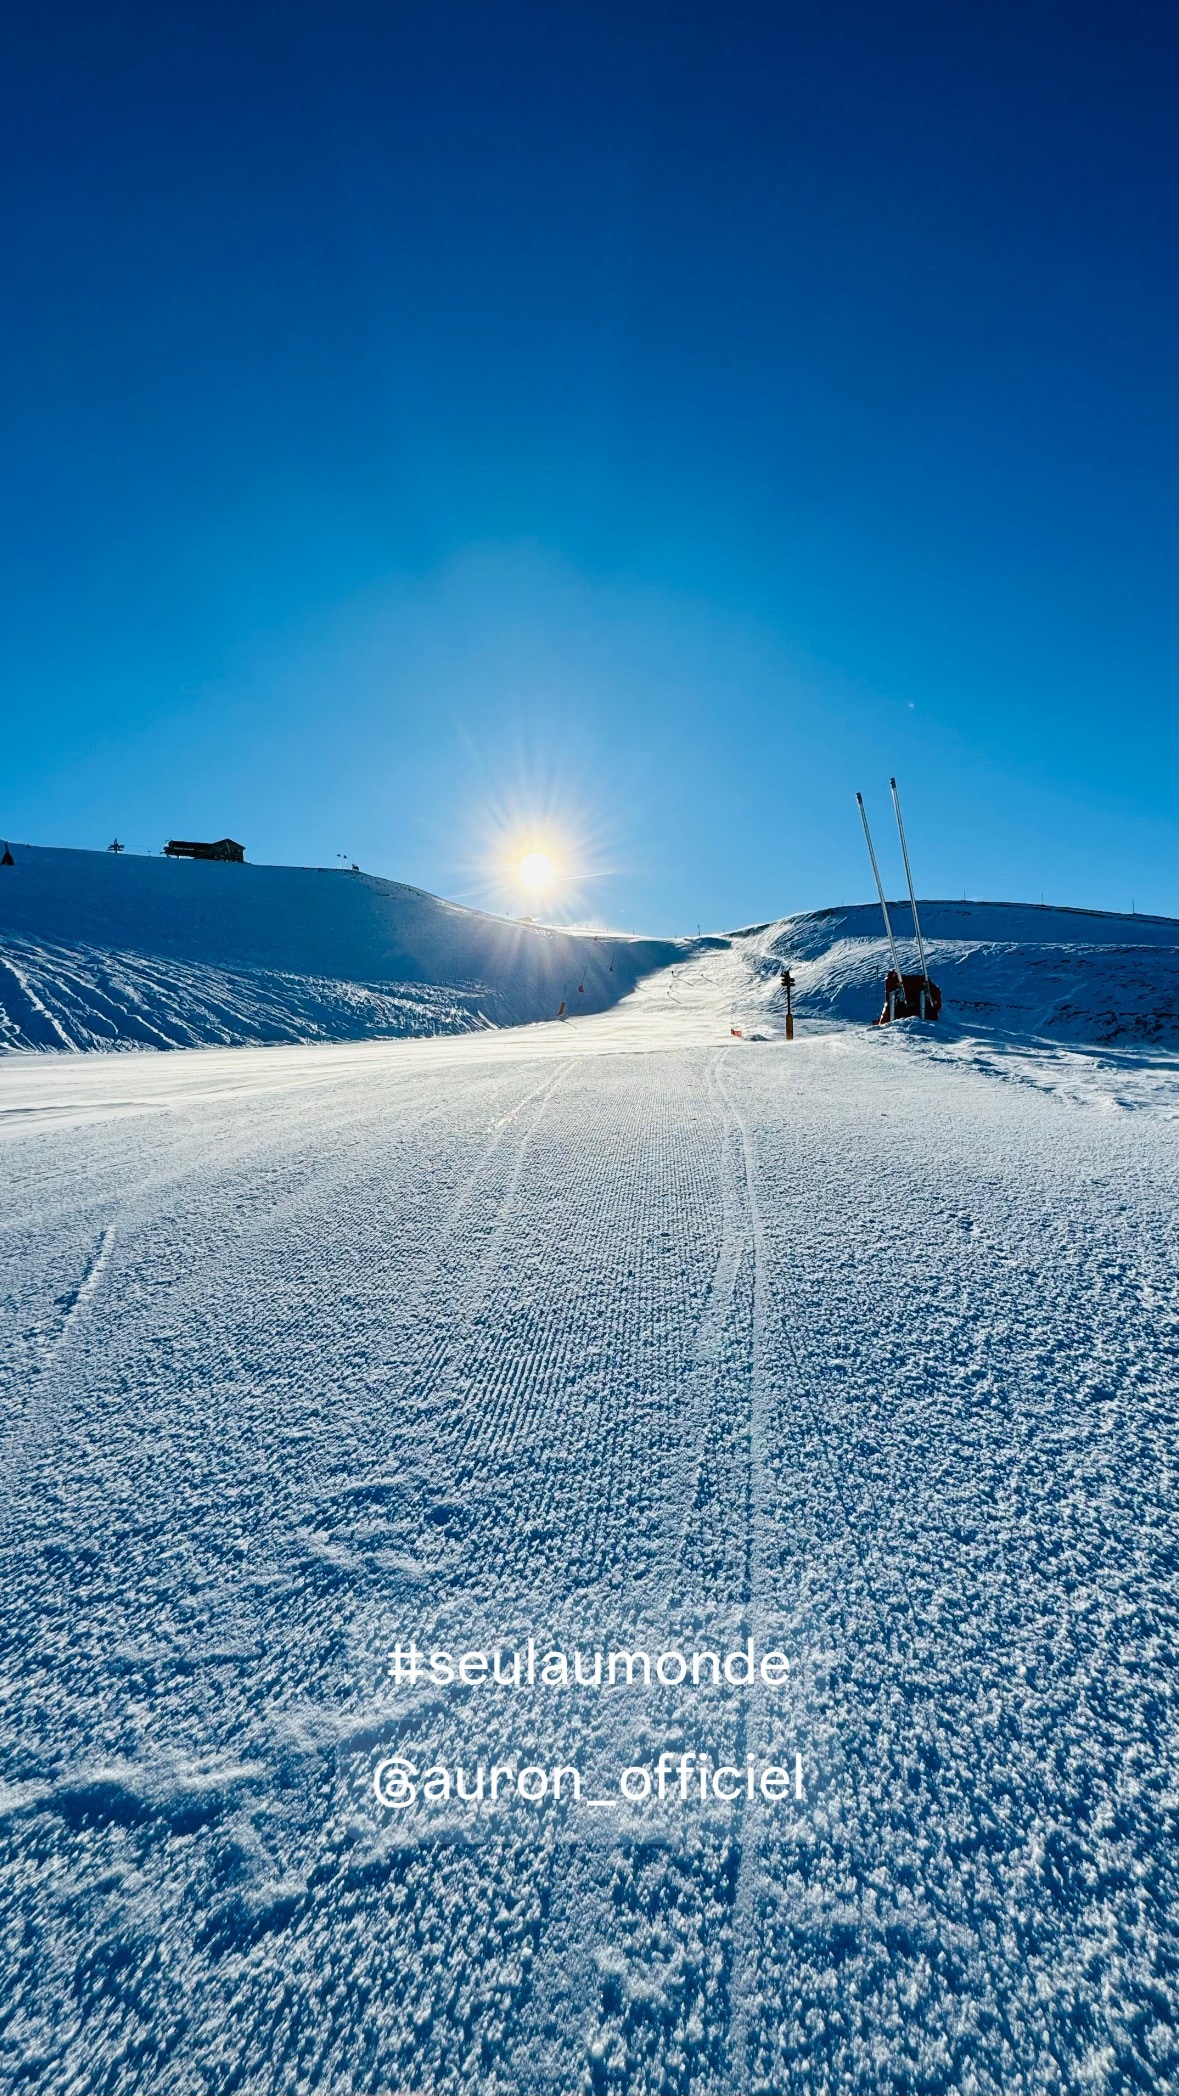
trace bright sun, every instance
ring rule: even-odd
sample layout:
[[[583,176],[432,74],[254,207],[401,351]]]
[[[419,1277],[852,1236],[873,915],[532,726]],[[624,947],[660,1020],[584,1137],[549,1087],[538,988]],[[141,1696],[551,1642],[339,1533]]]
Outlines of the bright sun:
[[[553,876],[553,866],[551,858],[547,853],[537,850],[530,850],[520,859],[517,870],[519,878],[524,885],[535,890],[540,890],[549,885]]]

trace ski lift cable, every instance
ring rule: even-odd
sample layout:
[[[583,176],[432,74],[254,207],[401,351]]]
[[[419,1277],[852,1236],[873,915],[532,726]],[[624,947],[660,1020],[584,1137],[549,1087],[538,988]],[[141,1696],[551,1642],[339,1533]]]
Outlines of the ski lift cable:
[[[896,780],[891,776],[890,783],[909,891],[916,939],[923,982],[928,986],[929,980],[924,947],[919,922],[915,891],[907,847]]]
[[[873,872],[876,884],[890,950],[893,968],[899,983],[902,979],[902,972],[885,896],[872,841],[862,794],[858,790],[856,795]]]

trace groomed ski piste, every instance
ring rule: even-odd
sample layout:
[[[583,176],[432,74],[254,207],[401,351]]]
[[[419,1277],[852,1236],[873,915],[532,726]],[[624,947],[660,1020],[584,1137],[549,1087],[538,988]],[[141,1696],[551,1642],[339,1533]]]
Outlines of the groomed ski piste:
[[[4,2087],[84,2096],[303,2096],[303,2092],[756,2092],[756,2096],[1165,2091],[1178,2085],[1173,1729],[1179,1084],[1174,923],[992,904],[928,904],[921,914],[945,1021],[876,1030],[884,944],[867,908],[817,913],[658,953],[590,1017],[436,1035],[87,1054],[23,1037],[0,1062],[4,1238],[4,1960],[0,2071]],[[5,944],[215,968],[197,940],[68,918],[8,926]],[[778,969],[788,958],[799,981],[797,1038],[783,1042]],[[231,965],[305,977],[242,943]],[[495,989],[495,946],[475,968],[465,947],[461,978]],[[446,995],[461,973],[422,965],[414,981]],[[227,878],[254,868],[164,868]]]

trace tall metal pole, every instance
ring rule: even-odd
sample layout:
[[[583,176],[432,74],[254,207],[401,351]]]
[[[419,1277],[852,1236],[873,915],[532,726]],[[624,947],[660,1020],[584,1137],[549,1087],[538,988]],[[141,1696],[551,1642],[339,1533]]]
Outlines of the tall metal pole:
[[[872,842],[862,794],[857,791],[856,798],[862,820],[866,842],[876,883],[892,960],[893,969],[897,976],[899,984],[903,984],[903,977],[882,883]]]
[[[916,939],[923,982],[927,985],[929,981],[924,948],[920,929],[917,906],[896,781],[895,777],[889,779],[908,884]]]

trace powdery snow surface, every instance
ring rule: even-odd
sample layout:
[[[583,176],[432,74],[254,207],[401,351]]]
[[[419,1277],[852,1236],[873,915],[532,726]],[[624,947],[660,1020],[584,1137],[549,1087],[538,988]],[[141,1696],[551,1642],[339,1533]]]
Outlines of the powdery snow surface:
[[[761,976],[738,949],[650,979],[614,1010],[583,1022],[439,1040],[114,1057],[13,1056],[1,1066],[5,1316],[4,2086],[94,2096],[427,2092],[988,2092],[1162,2091],[1177,2085],[1174,1792],[1177,1057],[838,1026],[755,1044],[728,1032],[741,996],[760,1011]],[[397,1686],[393,1646],[520,1649],[531,1633],[541,1649],[782,1649],[793,1663],[784,1688]],[[588,1800],[378,1804],[373,1770],[397,1753],[417,1766],[576,1765]],[[804,1769],[803,1798],[622,1802],[616,1778],[667,1751]]]

